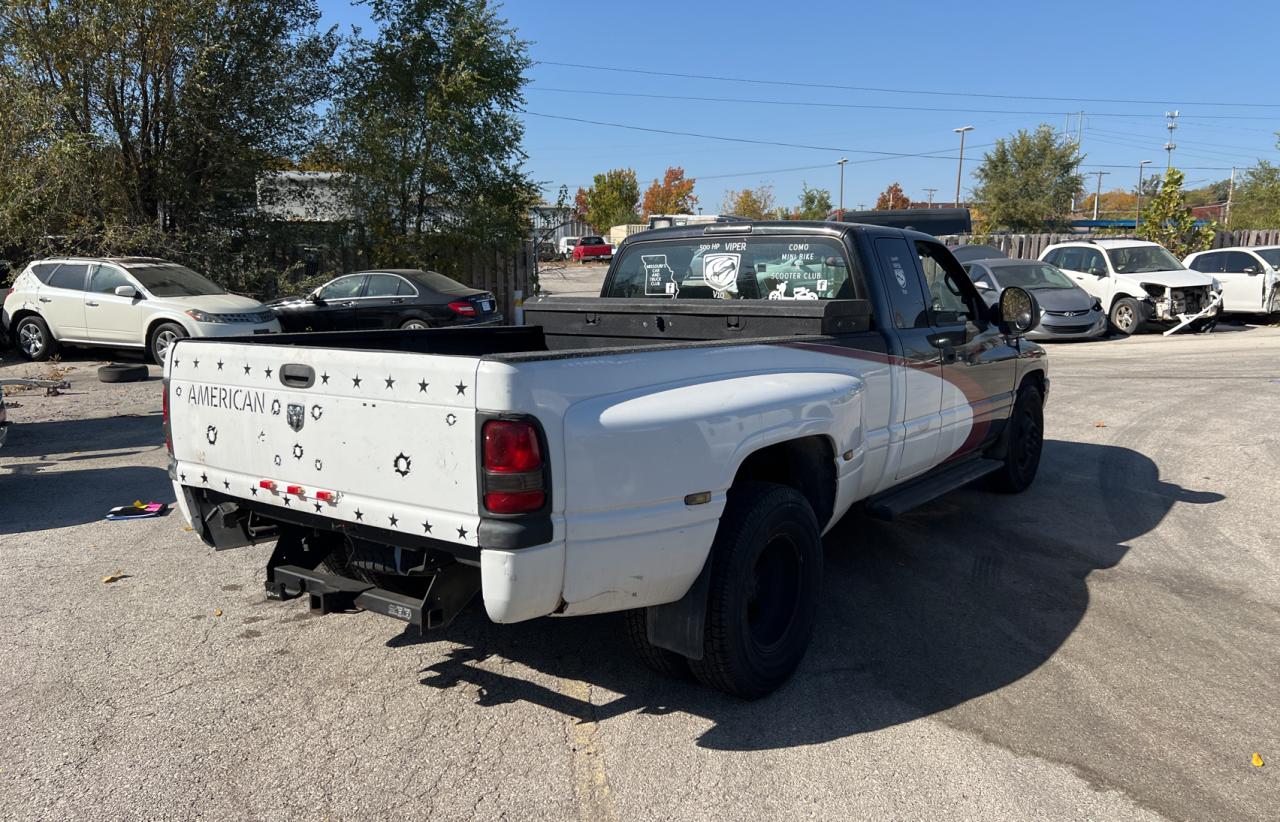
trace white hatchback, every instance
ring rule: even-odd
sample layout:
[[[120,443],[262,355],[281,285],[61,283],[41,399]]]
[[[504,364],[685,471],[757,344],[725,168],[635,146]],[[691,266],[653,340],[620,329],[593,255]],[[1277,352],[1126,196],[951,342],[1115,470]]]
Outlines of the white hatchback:
[[[171,343],[183,337],[228,337],[281,331],[275,312],[251,298],[230,294],[208,279],[182,265],[155,258],[127,257],[123,258],[58,258],[33,261],[17,276],[0,312],[0,323],[27,359],[46,360],[62,345],[83,345],[145,350],[154,362],[161,364]]]

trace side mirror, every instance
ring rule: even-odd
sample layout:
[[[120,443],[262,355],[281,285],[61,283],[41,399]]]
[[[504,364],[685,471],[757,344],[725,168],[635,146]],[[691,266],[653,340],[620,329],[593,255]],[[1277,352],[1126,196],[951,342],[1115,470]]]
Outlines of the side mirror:
[[[1096,277],[1103,277],[1107,276],[1106,270],[1101,268],[1093,267],[1088,270],[1088,273]]]
[[[991,290],[991,286],[985,282],[981,281],[975,281],[974,285],[977,290],[982,291],[987,291]]]
[[[321,289],[316,287],[307,297],[308,300],[317,304],[323,304],[324,300],[320,297]]]
[[[1259,271],[1258,267],[1254,265],[1249,265],[1242,269],[1243,273],[1250,275],[1257,275]]]
[[[994,320],[1004,334],[1012,336],[1021,336],[1031,331],[1039,324],[1040,310],[1038,302],[1030,291],[1016,286],[1011,286],[1002,290],[998,301],[994,307]]]
[[[137,298],[139,295],[137,289],[131,285],[122,285],[115,287],[114,294],[121,297],[132,299]]]

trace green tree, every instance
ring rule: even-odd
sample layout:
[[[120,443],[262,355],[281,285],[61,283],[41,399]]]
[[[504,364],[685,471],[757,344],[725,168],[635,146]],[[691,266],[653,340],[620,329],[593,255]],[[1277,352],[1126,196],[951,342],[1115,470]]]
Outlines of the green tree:
[[[778,216],[775,210],[775,200],[772,185],[762,184],[753,189],[727,190],[722,201],[721,212],[755,220],[769,219]]]
[[[904,194],[899,182],[893,182],[878,197],[874,210],[906,209],[912,207],[912,201]]]
[[[682,167],[668,167],[662,181],[655,179],[645,193],[643,199],[643,215],[646,219],[650,214],[692,214],[697,205],[698,199],[693,193],[695,180],[691,178],[686,178]]]
[[[640,194],[636,175],[633,169],[614,169],[594,176],[592,185],[584,195],[586,221],[598,231],[604,232],[616,225],[640,223],[640,215],[636,212]]]
[[[1161,244],[1179,258],[1196,251],[1207,249],[1213,240],[1214,226],[1207,225],[1197,228],[1191,209],[1186,203],[1183,190],[1184,172],[1175,168],[1170,168],[1166,172],[1160,191],[1149,203],[1144,204],[1142,219],[1136,230],[1141,238]]]
[[[1260,159],[1257,165],[1245,171],[1233,194],[1229,229],[1267,229],[1280,227],[1280,167]]]
[[[825,220],[834,209],[829,190],[808,187],[807,182],[803,184],[798,206],[788,215],[790,219],[805,220]]]
[[[484,0],[373,0],[368,4],[379,33],[373,41],[356,41],[343,57],[338,91],[330,113],[329,128],[354,204],[382,264],[415,263],[432,256],[442,236],[454,235],[489,244],[514,242],[529,235],[528,209],[537,199],[537,190],[522,169],[522,123],[517,115],[529,60],[526,46]]]
[[[997,140],[994,148],[985,154],[983,162],[975,172],[979,184],[974,191],[974,198],[981,203],[990,227],[1018,231],[1040,231],[1065,223],[1072,200],[1082,189],[1082,177],[1075,170],[1080,159],[1075,143],[1057,135],[1049,125],[1042,125],[1031,132],[1022,129],[1010,137]]]

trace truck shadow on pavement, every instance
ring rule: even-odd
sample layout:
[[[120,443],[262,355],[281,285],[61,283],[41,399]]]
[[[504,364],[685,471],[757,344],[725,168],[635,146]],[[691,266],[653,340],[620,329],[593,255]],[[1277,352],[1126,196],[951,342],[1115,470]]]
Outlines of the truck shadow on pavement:
[[[174,503],[172,486],[164,469],[144,466],[85,468],[74,470],[56,470],[50,463],[25,463],[8,466],[8,471],[0,474],[0,534],[46,531],[101,520],[111,508],[130,504],[136,500]]]
[[[499,626],[489,623],[476,602],[440,638],[462,645],[423,672],[422,684],[442,689],[471,682],[482,706],[521,701],[537,704],[582,722],[605,722],[628,713],[687,712],[715,723],[698,739],[699,746],[725,750],[766,750],[818,743],[900,724],[943,711],[998,690],[1034,672],[1049,659],[1081,623],[1089,606],[1088,575],[1117,567],[1133,541],[1152,531],[1177,503],[1208,504],[1224,500],[1221,494],[1190,491],[1160,479],[1158,466],[1141,453],[1114,446],[1048,440],[1037,484],[1020,496],[1006,496],[968,489],[947,496],[897,522],[885,523],[851,511],[826,537],[825,592],[812,644],[798,674],[778,692],[756,702],[744,702],[696,685],[652,675],[628,654],[618,616],[610,615]],[[494,662],[509,661],[564,680],[580,680],[591,688],[551,688],[510,672],[519,668]],[[395,646],[434,640],[406,632],[388,643]]]
[[[162,414],[145,415],[30,422],[14,418],[8,439],[0,454],[0,459],[27,457],[50,457],[54,459],[61,455],[83,452],[94,452],[164,446]]]

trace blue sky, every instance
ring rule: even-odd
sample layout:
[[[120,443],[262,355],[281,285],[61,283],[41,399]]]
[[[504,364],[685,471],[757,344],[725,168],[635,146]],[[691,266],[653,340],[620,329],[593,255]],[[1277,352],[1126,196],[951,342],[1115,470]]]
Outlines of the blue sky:
[[[972,185],[971,171],[994,139],[1043,122],[1064,130],[1068,112],[1085,111],[1082,139],[1086,172],[1104,171],[1103,189],[1135,186],[1139,160],[1153,160],[1148,172],[1165,167],[1166,111],[1179,110],[1174,164],[1186,169],[1189,187],[1228,177],[1230,167],[1280,159],[1274,132],[1280,129],[1280,91],[1276,69],[1280,6],[1270,1],[1148,4],[1113,2],[1038,3],[764,2],[578,2],[574,0],[512,0],[500,9],[541,62],[529,71],[525,144],[530,172],[552,196],[559,185],[589,185],[593,174],[615,167],[634,167],[643,188],[671,164],[684,167],[707,214],[718,210],[725,189],[772,184],[779,204],[795,204],[803,182],[838,193],[837,160],[846,156],[845,207],[871,206],[888,184],[897,180],[912,199],[925,199],[931,186],[938,202],[954,198],[959,125],[975,127],[966,137],[964,191]],[[369,26],[367,8],[341,0],[319,0],[327,24]],[[763,145],[596,125],[533,115],[569,117],[627,126],[805,146]],[[599,67],[704,75],[770,83],[684,78],[605,70]],[[899,157],[870,153],[934,153],[936,157]],[[808,87],[812,83],[880,90]]]

